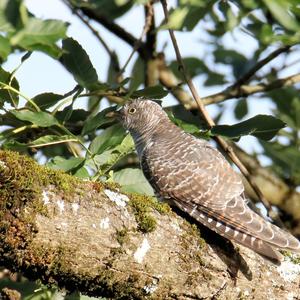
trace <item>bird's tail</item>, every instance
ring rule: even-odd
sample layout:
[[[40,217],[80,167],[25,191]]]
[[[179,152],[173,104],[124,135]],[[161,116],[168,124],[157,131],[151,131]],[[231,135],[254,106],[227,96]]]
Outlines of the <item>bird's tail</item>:
[[[274,249],[272,245],[258,238],[252,236],[246,233],[240,231],[213,218],[213,217],[209,216],[204,213],[200,213],[199,218],[197,218],[198,221],[209,228],[227,239],[232,240],[248,248],[249,248],[263,256],[275,261],[279,262],[283,261],[283,256],[275,249]]]
[[[190,213],[190,215],[198,221],[212,230],[225,237],[251,249],[260,254],[273,260],[282,261],[283,257],[276,249],[292,250],[291,251],[300,253],[300,242],[289,233],[268,222],[249,208],[245,202],[239,197],[237,197],[228,202],[224,210],[212,210],[207,207],[198,205],[191,207],[186,206],[191,204],[181,203],[177,203],[178,206]]]

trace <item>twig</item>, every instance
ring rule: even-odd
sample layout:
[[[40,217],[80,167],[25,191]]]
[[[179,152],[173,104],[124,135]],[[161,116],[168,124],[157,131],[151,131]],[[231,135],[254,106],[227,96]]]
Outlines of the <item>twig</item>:
[[[179,66],[179,68],[182,72],[184,78],[187,83],[192,94],[197,104],[200,113],[204,119],[210,127],[214,126],[215,124],[213,120],[209,115],[205,108],[204,104],[203,104],[199,95],[194,85],[192,80],[188,77],[186,69],[182,58],[179,49],[173,30],[169,28],[169,33],[171,38],[176,55]],[[252,187],[261,200],[264,205],[270,214],[272,209],[270,204],[265,198],[256,184],[252,179],[250,174],[248,171],[235,154],[230,146],[220,137],[216,136],[214,139],[230,158],[240,170]],[[164,11],[165,18],[166,24],[168,21],[168,13],[167,4],[166,0],[160,0]],[[276,216],[277,221],[280,219]]]
[[[105,16],[99,13],[99,11],[98,11],[84,7],[75,7],[79,10],[85,15],[91,19],[95,20],[108,30],[113,33],[119,38],[131,46],[134,47],[138,40],[138,39],[128,32],[123,28],[109,19]],[[136,51],[138,52],[143,59],[147,59],[151,54],[148,50],[145,44],[146,43],[141,42],[140,45]],[[65,1],[68,1],[72,7],[76,6],[67,0]]]
[[[237,80],[235,84],[233,84],[232,88],[234,87],[238,87],[244,84],[245,83],[259,70],[272,60],[281,54],[281,53],[289,51],[289,50],[292,46],[293,45],[289,45],[277,49],[271,53],[265,58],[256,63],[250,70],[239,79]]]
[[[290,76],[280,79],[275,80],[269,83],[262,83],[255,85],[243,85],[239,87],[235,87],[232,85],[220,92],[202,98],[203,105],[206,105],[218,103],[234,98],[246,97],[253,94],[265,92],[273,90],[284,87],[291,86],[295,84],[300,82],[300,74],[295,74]],[[174,97],[180,101],[184,105],[186,109],[196,109],[197,105],[192,97],[180,86],[182,83],[173,73],[170,69],[166,67],[164,60],[161,58],[159,70],[159,79],[162,84],[170,90]]]
[[[153,8],[153,4],[152,1],[150,1],[146,4],[145,5],[146,10],[147,8],[147,12],[144,26],[141,34],[139,38],[135,43],[131,53],[130,54],[124,65],[120,70],[119,73],[120,75],[124,73],[125,70],[128,65],[134,54],[140,46],[144,37],[149,31],[152,25],[154,12]]]
[[[265,92],[276,89],[284,87],[293,85],[296,83],[300,82],[300,74],[296,74],[285,78],[275,80],[267,84],[262,83],[257,85],[243,85],[237,88],[230,87],[219,93],[213,94],[202,99],[205,105],[221,102],[232,98],[236,98],[248,96],[257,93],[261,92]],[[194,106],[196,105],[191,105]]]

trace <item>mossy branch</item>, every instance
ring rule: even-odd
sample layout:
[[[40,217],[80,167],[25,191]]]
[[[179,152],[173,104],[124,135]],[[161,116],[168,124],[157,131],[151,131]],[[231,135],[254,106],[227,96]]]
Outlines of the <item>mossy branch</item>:
[[[30,279],[38,279],[47,284],[54,284],[72,291],[76,288],[82,293],[95,296],[104,296],[116,299],[212,299],[217,296],[226,299],[238,299],[250,294],[255,299],[285,299],[299,296],[298,283],[300,279],[299,265],[288,256],[282,266],[277,267],[244,247],[236,248],[231,244],[205,228],[192,225],[183,218],[170,210],[168,206],[160,204],[153,199],[142,196],[125,194],[120,191],[118,186],[80,181],[66,174],[39,166],[31,159],[12,152],[0,151],[0,264],[14,271],[21,272]]]

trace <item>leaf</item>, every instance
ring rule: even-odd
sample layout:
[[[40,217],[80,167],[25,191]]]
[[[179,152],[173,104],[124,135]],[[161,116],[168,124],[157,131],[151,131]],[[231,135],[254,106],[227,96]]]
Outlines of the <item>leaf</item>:
[[[8,39],[5,37],[1,35],[0,36],[0,56],[2,60],[2,61],[6,60],[7,56],[9,55],[11,51],[11,47]]]
[[[9,0],[6,5],[4,12],[7,20],[13,27],[17,28],[21,27],[21,21],[20,6],[22,5],[22,1],[18,0]]]
[[[129,90],[131,91],[136,90],[139,86],[145,82],[145,66],[144,59],[143,61],[139,55],[133,66],[131,74],[131,80],[129,86]]]
[[[57,58],[60,53],[59,49],[55,43],[60,39],[64,38],[66,35],[67,26],[65,22],[57,20],[45,20],[34,18],[30,18],[24,28],[16,33],[10,40],[11,44],[15,46],[19,46],[30,51],[37,50],[43,51]]]
[[[64,52],[61,58],[61,62],[66,68],[74,77],[75,80],[82,86],[88,89],[92,89],[96,85],[98,81],[98,77],[96,71],[93,66],[88,55],[82,47],[78,42],[71,38],[63,39],[63,48]]]
[[[91,142],[89,149],[93,155],[100,154],[106,150],[110,149],[121,143],[125,136],[125,131],[121,125],[120,124],[116,124],[106,129]]]
[[[179,7],[170,12],[168,23],[162,26],[161,25],[161,29],[169,29],[178,30],[183,29],[184,25],[184,22],[189,12],[189,8],[187,7]]]
[[[75,171],[79,168],[82,167],[85,161],[85,159],[84,158],[76,157],[72,157],[68,159],[63,158],[65,157],[55,156],[50,162],[46,164],[47,166],[53,169],[57,169],[62,170],[66,172]]]
[[[300,154],[299,149],[295,146],[284,146],[277,143],[269,143],[261,141],[259,142],[263,147],[267,156],[272,159],[274,163],[273,168],[277,171],[279,171],[280,175],[285,177],[294,182],[295,186],[300,184],[300,168],[299,170],[300,162]]]
[[[98,113],[94,116],[90,117],[84,124],[82,131],[82,135],[88,134],[99,128],[104,125],[110,124],[115,121],[114,120],[113,118],[105,116],[110,112],[112,112],[116,110],[116,108],[115,106],[111,106],[107,108]]]
[[[33,147],[35,148],[48,146],[62,143],[73,142],[77,142],[77,139],[72,136],[66,135],[61,136],[55,135],[45,135],[47,136],[43,136],[33,141],[28,144],[29,147]]]
[[[59,111],[55,114],[56,118],[60,121],[60,123],[64,122],[65,119],[68,118],[68,123],[73,124],[78,124],[82,125],[82,122],[85,122],[89,115],[89,114],[86,110],[82,109],[77,109],[69,110],[68,107],[65,107],[63,111]]]
[[[135,1],[131,0],[103,0],[99,1],[89,1],[92,2],[91,6],[90,6],[96,14],[99,13],[106,16],[107,18],[114,19],[119,17],[126,13],[134,5]],[[86,2],[85,6],[89,4],[87,3]]]
[[[211,7],[214,3],[213,1],[196,0],[198,1],[186,1],[181,5],[175,9],[171,11],[168,23],[160,27],[163,29],[168,29],[181,30],[185,29],[191,31],[189,30],[193,30],[200,20],[202,20],[206,13],[210,11]]]
[[[49,92],[47,92],[34,96],[36,97],[32,98],[32,101],[35,102],[40,109],[43,110],[47,109],[51,107],[65,97],[62,95]],[[28,102],[28,107],[32,107],[33,106],[29,103]]]
[[[107,83],[111,84],[115,84],[117,81],[117,76],[120,75],[119,72],[119,63],[117,55],[113,52],[111,58],[110,56],[110,61],[108,69],[107,79]]]
[[[132,98],[141,98],[139,97],[150,99],[160,99],[166,96],[169,92],[159,85],[157,85],[155,86],[147,87],[147,88],[136,91],[131,94]]]
[[[98,167],[100,166],[100,172],[101,174],[105,174],[121,159],[134,151],[134,143],[132,138],[129,133],[119,145],[118,145],[112,149],[105,151],[101,154],[100,155],[96,155],[93,160],[90,160],[90,164],[92,168],[96,169],[98,168],[94,165],[94,161],[95,161]]]
[[[140,169],[126,168],[114,173],[113,174],[113,181],[121,185],[121,190],[127,192],[131,192],[153,196],[154,194],[153,189],[144,176],[143,172]]]
[[[19,142],[14,139],[9,139],[2,144],[2,148],[5,150],[10,150],[20,152],[26,152],[28,149],[27,145]]]
[[[188,72],[189,76],[193,78],[194,77],[200,74],[206,74],[208,70],[208,69],[204,62],[201,60],[195,57],[187,57],[183,59],[184,65],[185,65]],[[174,62],[173,60],[169,66],[172,70],[175,75],[182,80],[184,80],[182,73],[183,72],[180,72],[178,68],[178,63],[176,59]]]
[[[296,19],[291,13],[290,10],[290,5],[291,7],[290,1],[284,0],[262,0],[269,9],[272,14],[277,20],[278,22],[286,28],[293,31],[297,32],[300,28],[299,24]]]
[[[258,115],[254,117],[242,122],[232,125],[220,125],[214,126],[211,130],[212,135],[221,135],[226,136],[230,138],[238,138],[244,135],[252,135],[260,139],[265,140],[270,140],[276,135],[278,131],[286,126],[286,124],[280,120],[272,116],[268,115]]]
[[[56,125],[60,125],[59,124],[56,118],[50,114],[46,112],[38,111],[40,112],[34,112],[26,109],[18,111],[16,110],[11,110],[10,113],[11,113],[19,120],[31,122],[31,123],[40,127],[48,127]]]
[[[90,175],[87,169],[84,166],[80,168],[75,171],[72,175],[82,179],[89,179],[90,177]]]
[[[225,75],[210,71],[208,72],[208,76],[204,83],[207,86],[212,86],[222,84],[224,84],[224,76]]]
[[[0,84],[0,105],[2,101],[3,102],[9,102],[12,106],[16,107],[18,105],[19,101],[19,95],[13,92],[6,89]],[[19,84],[15,77],[14,79],[13,77],[12,81],[9,79],[11,79],[11,74],[0,67],[0,82],[7,84],[7,85],[11,85],[14,89],[19,90]]]
[[[248,111],[248,107],[247,100],[245,99],[239,99],[234,109],[234,113],[236,118],[239,120],[240,120],[247,115]]]

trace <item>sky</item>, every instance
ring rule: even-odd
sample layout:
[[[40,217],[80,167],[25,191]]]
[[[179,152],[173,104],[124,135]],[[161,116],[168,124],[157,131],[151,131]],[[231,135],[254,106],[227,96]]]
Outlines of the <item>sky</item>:
[[[100,80],[105,82],[109,61],[109,57],[103,48],[96,39],[88,28],[59,0],[49,0],[45,1],[37,0],[26,0],[25,3],[29,10],[37,17],[45,19],[60,19],[70,23],[68,30],[68,35],[79,41],[89,55],[92,62],[97,71]],[[21,86],[22,93],[30,97],[46,91],[57,93],[65,93],[71,90],[76,84],[72,76],[57,62],[43,53],[34,53],[21,67],[16,76]],[[209,58],[204,51],[203,43],[199,43],[200,37],[202,41],[207,38],[204,30],[198,25],[191,33],[184,33],[176,32],[176,36],[183,56],[193,56],[209,61]],[[117,20],[118,24],[137,37],[139,37],[144,23],[144,9],[139,5]],[[116,37],[104,28],[94,22],[90,23],[98,30],[103,39],[109,42],[110,48],[116,51],[120,59],[120,66],[124,64],[131,52],[131,47]],[[237,49],[246,56],[250,57],[251,53],[256,50],[257,45],[255,40],[239,33],[235,32],[234,36],[228,34],[224,38],[224,47]],[[167,30],[159,32],[157,49],[159,51],[163,49],[167,60],[171,60],[175,59],[174,51],[170,42]],[[268,100],[260,99],[259,102],[248,97],[252,101],[256,101],[257,105],[251,105],[247,118],[251,117],[259,113],[263,113],[270,114],[272,109]],[[205,96],[220,91],[220,87],[212,87],[208,88],[203,86],[204,77],[200,76],[195,79],[195,84],[198,89],[201,96]],[[251,137],[241,138],[240,145],[248,151],[259,150],[260,148],[255,138]],[[22,55],[19,54],[9,55],[8,61],[4,65],[4,69],[11,71],[19,64]],[[227,109],[220,122],[222,124],[231,124],[235,122],[232,111],[232,109]],[[162,19],[162,10],[159,4],[155,6],[156,11],[157,23]],[[170,105],[177,102],[169,95],[164,102],[165,105]],[[130,71],[137,55],[131,61],[126,71],[125,76],[130,76]],[[217,112],[214,106],[206,106],[209,112],[213,117]],[[215,66],[217,70],[228,74],[227,68]],[[226,101],[226,107],[233,107],[235,101]],[[170,5],[175,1],[169,1]]]

